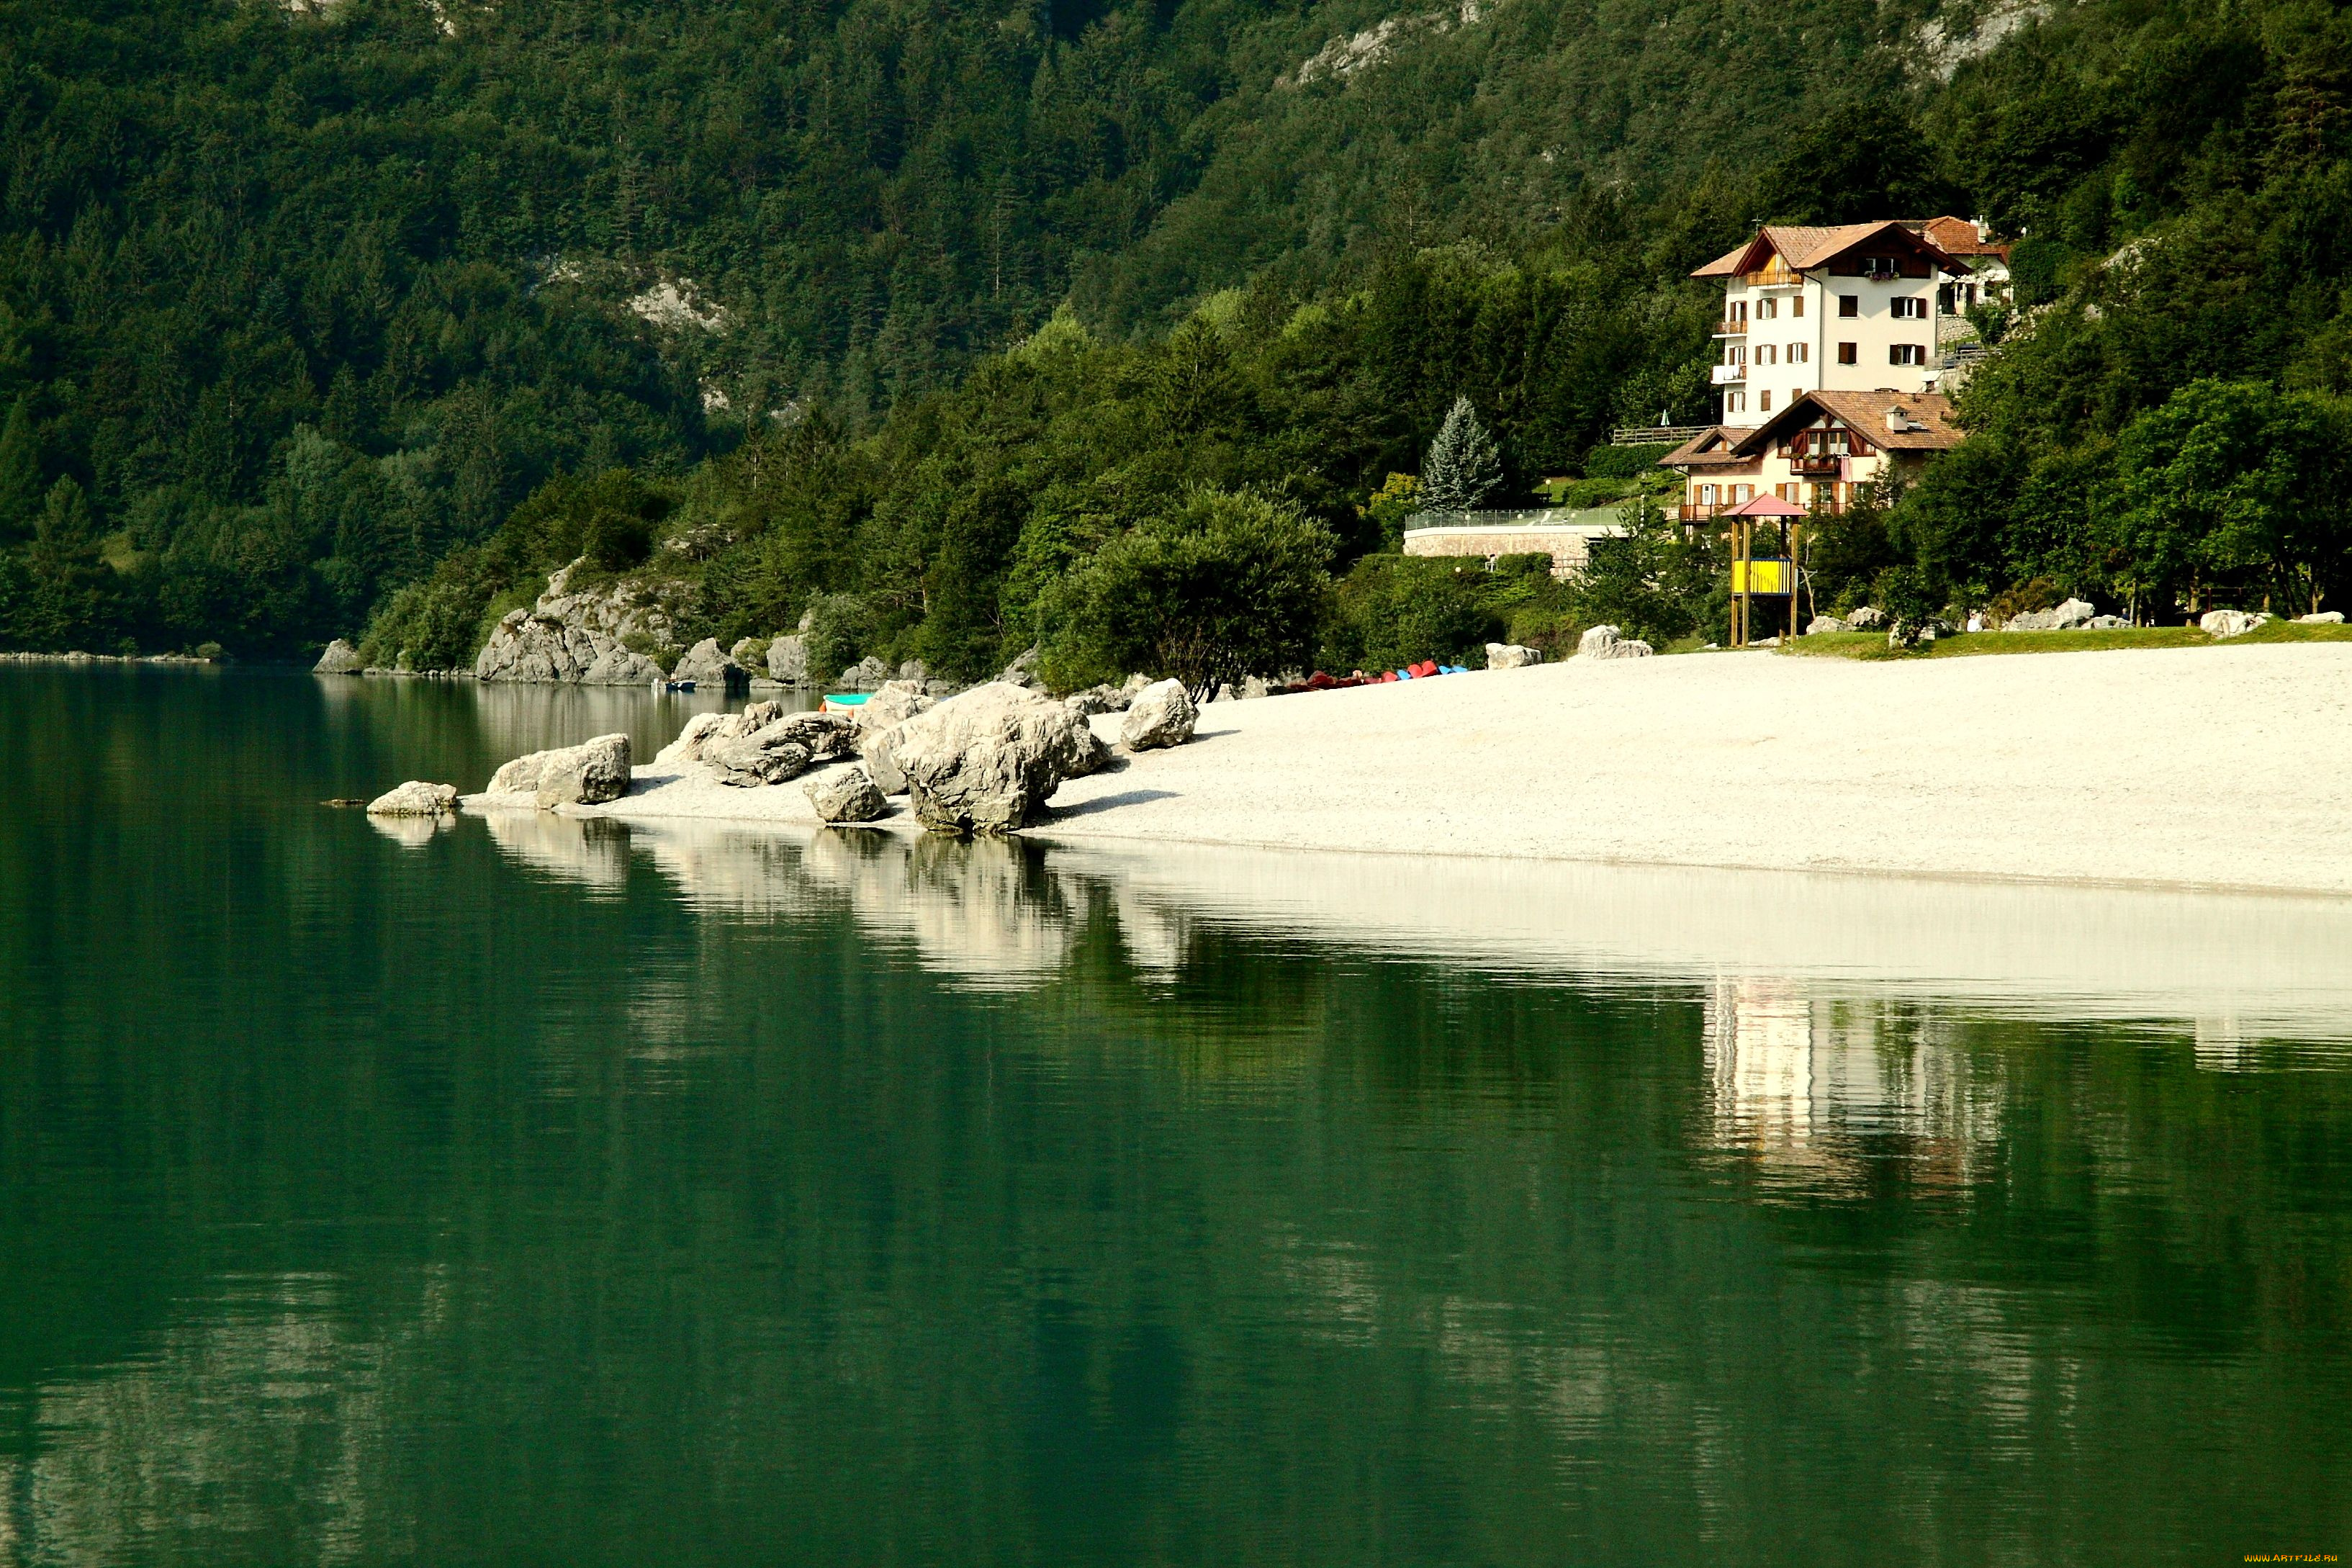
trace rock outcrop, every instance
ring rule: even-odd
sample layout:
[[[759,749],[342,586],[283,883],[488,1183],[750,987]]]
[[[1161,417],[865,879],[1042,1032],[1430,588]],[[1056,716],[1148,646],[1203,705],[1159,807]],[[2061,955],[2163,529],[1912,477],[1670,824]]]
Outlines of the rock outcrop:
[[[869,655],[838,675],[834,684],[834,689],[845,692],[876,692],[892,679],[889,668],[880,658]]]
[[[548,589],[530,609],[509,612],[476,658],[473,673],[481,680],[584,682],[604,655],[619,648],[674,646],[675,626],[670,600],[692,590],[684,584],[639,584],[623,581],[591,591],[572,592],[569,584],[583,564],[577,561],[551,575]]]
[[[804,791],[821,821],[830,824],[852,824],[874,821],[888,814],[890,807],[887,798],[863,766],[835,771],[804,785]]]
[[[704,638],[681,658],[668,679],[679,682],[693,681],[698,689],[707,688],[732,695],[749,691],[750,673],[730,655],[719,647],[715,638]]]
[[[1131,752],[1174,747],[1190,739],[1198,721],[1198,710],[1181,681],[1171,679],[1150,685],[1135,697],[1126,711],[1121,729],[1121,742]]]
[[[2265,613],[2252,613],[2231,609],[2208,611],[2200,617],[2200,628],[2218,639],[2243,635],[2273,618]]]
[[[2095,617],[2096,612],[2094,605],[2078,598],[2069,598],[2053,609],[2021,614],[2011,617],[2003,628],[2011,631],[2039,631],[2080,629]]]
[[[1032,820],[1065,778],[1095,773],[1108,757],[1085,717],[1038,691],[994,681],[972,689],[875,736],[866,748],[866,763],[877,785],[887,791],[897,782],[911,795],[917,818],[930,831],[958,834],[1008,834]]]
[[[454,786],[422,781],[409,781],[369,802],[365,809],[366,815],[379,816],[434,816],[455,812],[458,793]]]
[[[533,752],[505,763],[489,781],[488,794],[510,795],[530,795],[541,809],[567,804],[599,804],[621,798],[627,791],[631,777],[631,744],[626,733],[613,733],[594,738],[579,745]]]
[[[581,684],[595,686],[633,686],[650,685],[666,678],[660,664],[648,657],[616,646],[603,652],[581,678]]]
[[[1541,663],[1542,657],[1540,650],[1524,645],[1488,643],[1485,648],[1487,669],[1511,669],[1533,667]]]
[[[1035,685],[1035,668],[1040,659],[1041,649],[1034,645],[1013,659],[993,683],[1025,688]]]
[[[738,714],[704,713],[691,720],[679,737],[656,755],[656,765],[678,765],[698,762],[709,765],[719,783],[740,787],[753,787],[790,781],[815,762],[845,754],[852,745],[854,722],[841,716],[819,713],[784,714],[781,702],[754,702]]]
[[[925,692],[919,679],[902,679],[887,682],[851,715],[856,736],[860,739],[877,734],[937,705]]]
[[[766,663],[770,678],[782,684],[797,688],[807,685],[808,676],[805,635],[796,633],[781,635],[772,639],[767,647]]]
[[[1644,658],[1653,656],[1654,650],[1645,641],[1624,638],[1618,627],[1605,624],[1588,628],[1580,637],[1577,657],[1604,659]]]
[[[364,668],[364,662],[356,648],[345,639],[338,638],[330,643],[313,668],[315,674],[360,674]]]

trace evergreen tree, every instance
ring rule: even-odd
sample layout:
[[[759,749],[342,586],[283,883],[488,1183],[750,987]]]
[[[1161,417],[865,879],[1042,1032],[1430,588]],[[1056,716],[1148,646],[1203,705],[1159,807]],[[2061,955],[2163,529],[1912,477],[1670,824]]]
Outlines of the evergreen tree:
[[[44,506],[38,439],[31,418],[29,395],[19,395],[0,431],[0,541],[18,539],[30,533]]]
[[[1443,511],[1474,510],[1503,479],[1503,464],[1498,446],[1481,423],[1468,396],[1457,397],[1427,455],[1422,478],[1422,499],[1426,509]]]

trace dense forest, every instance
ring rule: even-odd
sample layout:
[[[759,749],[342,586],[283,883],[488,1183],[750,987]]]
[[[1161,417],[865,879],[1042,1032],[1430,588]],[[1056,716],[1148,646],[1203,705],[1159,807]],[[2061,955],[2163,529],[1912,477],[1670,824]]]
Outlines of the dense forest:
[[[1465,395],[1500,443],[1503,501],[1564,476],[1589,504],[1630,489],[1612,424],[1706,417],[1713,299],[1685,275],[1757,223],[1979,213],[2015,237],[2021,313],[1962,401],[1970,440],[1914,490],[1850,520],[1820,565],[1831,597],[1902,587],[1922,600],[2064,590],[2165,611],[2221,588],[2315,599],[2344,574],[2339,396],[2352,381],[2346,216],[2352,216],[2352,37],[2328,6],[2095,0],[2071,6],[1575,5],[1485,0],[1424,12],[1260,0],[1063,1],[992,11],[890,0],[791,4],[298,0],[298,4],[10,0],[0,10],[8,102],[0,183],[0,647],[163,650],[215,643],[242,658],[303,658],[337,634],[424,668],[465,662],[491,618],[565,562],[688,580],[693,635],[766,636],[812,617],[852,643],[975,675],[1048,631],[1113,544],[1247,500],[1318,541],[1335,580],[1320,653],[1381,661],[1509,632],[1539,641],[1601,608],[1667,637],[1709,626],[1707,544],[1639,532],[1579,598],[1519,568],[1459,583],[1388,553],[1428,441]]]

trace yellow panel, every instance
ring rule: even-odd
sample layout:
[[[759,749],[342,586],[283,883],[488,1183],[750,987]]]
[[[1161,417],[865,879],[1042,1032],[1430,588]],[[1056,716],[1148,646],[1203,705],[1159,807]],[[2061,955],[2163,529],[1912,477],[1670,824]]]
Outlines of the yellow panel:
[[[1783,595],[1790,593],[1790,563],[1782,559],[1759,559],[1747,562],[1735,560],[1731,564],[1732,575],[1731,591],[1736,594],[1744,593],[1761,595]]]

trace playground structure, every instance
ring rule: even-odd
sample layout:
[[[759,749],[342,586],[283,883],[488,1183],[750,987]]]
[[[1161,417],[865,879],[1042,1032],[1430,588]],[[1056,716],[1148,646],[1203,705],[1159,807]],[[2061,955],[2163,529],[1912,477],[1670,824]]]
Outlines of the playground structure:
[[[1786,603],[1785,637],[1796,635],[1801,573],[1800,567],[1801,520],[1807,515],[1804,509],[1769,494],[1760,494],[1720,514],[1731,522],[1731,602],[1730,647],[1738,648],[1753,645],[1755,601],[1779,599]],[[1773,529],[1785,553],[1775,556],[1756,555],[1758,523]]]

